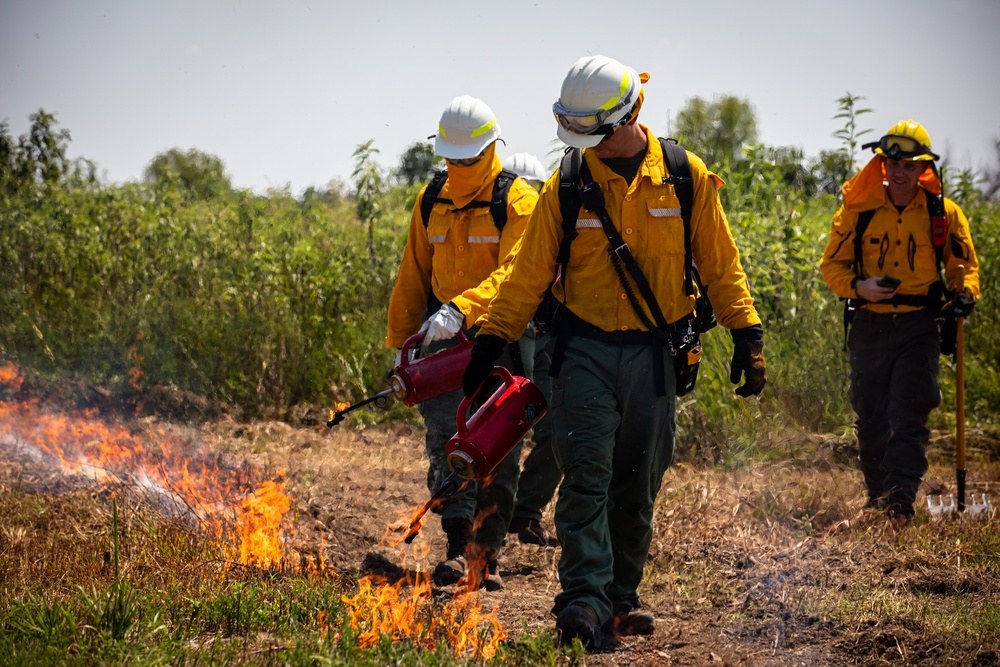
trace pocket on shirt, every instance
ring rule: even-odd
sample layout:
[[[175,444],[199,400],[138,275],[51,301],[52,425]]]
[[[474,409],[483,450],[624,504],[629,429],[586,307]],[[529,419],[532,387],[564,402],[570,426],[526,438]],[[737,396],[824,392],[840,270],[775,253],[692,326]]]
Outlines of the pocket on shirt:
[[[684,229],[679,202],[676,198],[663,196],[650,200],[647,204],[647,213],[637,232],[645,247],[645,254],[651,258],[660,258],[685,255]]]
[[[569,266],[595,266],[605,264],[608,260],[608,249],[609,243],[600,220],[595,215],[581,210],[581,214],[576,221],[576,229],[577,235],[571,243],[570,248]]]

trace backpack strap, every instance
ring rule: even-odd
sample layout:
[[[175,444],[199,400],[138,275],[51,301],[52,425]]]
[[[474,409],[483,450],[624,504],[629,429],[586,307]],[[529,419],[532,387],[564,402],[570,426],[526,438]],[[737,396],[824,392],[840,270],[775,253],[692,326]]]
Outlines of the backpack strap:
[[[689,296],[695,293],[691,238],[691,220],[694,196],[693,181],[686,150],[678,144],[675,139],[669,139],[659,138],[660,143],[669,176],[664,182],[673,184],[680,205],[684,231],[685,263],[685,293]]]
[[[510,170],[502,169],[495,180],[490,202],[473,201],[456,210],[466,210],[476,208],[489,207],[494,224],[501,233],[507,221],[507,200],[511,185],[518,176]],[[453,200],[438,196],[448,176],[447,170],[436,171],[425,191],[421,204],[421,215],[424,226],[427,227],[431,211],[435,203],[442,203],[454,205]]]
[[[434,203],[438,202],[453,203],[450,199],[445,199],[438,196],[448,176],[447,170],[438,170],[434,175],[426,188],[421,204],[421,216],[425,229],[428,225],[429,217]]]
[[[855,273],[859,278],[862,274],[863,252],[863,237],[866,230],[875,214],[875,209],[869,209],[859,213],[855,228],[854,249],[854,263]]]
[[[569,339],[567,320],[572,313],[559,302],[552,293],[552,285],[560,279],[565,283],[571,244],[578,234],[576,224],[581,206],[580,189],[580,175],[582,160],[582,152],[580,148],[568,147],[561,160],[558,193],[562,223],[563,236],[557,255],[557,274],[550,283],[543,300],[544,305],[548,300],[548,328],[555,327],[556,334],[550,362],[549,377],[559,378],[565,349]]]
[[[562,219],[563,236],[557,256],[557,261],[564,281],[568,262],[571,243],[577,237],[576,224],[581,206],[580,187],[582,156],[582,151],[578,148],[568,148],[564,154],[560,166],[560,179],[558,192]]]
[[[490,210],[494,223],[498,230],[502,232],[507,220],[507,205],[508,195],[511,185],[519,177],[513,172],[503,168],[494,182],[494,186],[490,204]]]
[[[934,246],[937,260],[939,266],[943,264],[943,252],[947,238],[947,219],[944,206],[944,199],[943,194],[934,194],[924,189],[930,218],[932,242]]]

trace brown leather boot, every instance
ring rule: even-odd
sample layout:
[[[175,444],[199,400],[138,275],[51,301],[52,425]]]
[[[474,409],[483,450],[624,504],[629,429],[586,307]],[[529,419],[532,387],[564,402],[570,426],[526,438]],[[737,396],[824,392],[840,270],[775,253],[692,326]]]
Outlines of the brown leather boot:
[[[465,552],[470,540],[472,532],[472,522],[465,519],[457,518],[442,519],[442,527],[447,537],[447,545],[446,558],[436,566],[432,574],[433,583],[438,586],[444,586],[455,584],[465,576],[468,570],[468,564]]]

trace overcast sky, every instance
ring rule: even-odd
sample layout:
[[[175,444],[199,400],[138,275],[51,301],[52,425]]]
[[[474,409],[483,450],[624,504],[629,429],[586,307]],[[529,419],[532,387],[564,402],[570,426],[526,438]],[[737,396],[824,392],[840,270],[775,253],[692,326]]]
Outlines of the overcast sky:
[[[762,143],[802,148],[810,157],[837,146],[836,99],[849,91],[874,111],[858,119],[875,139],[902,117],[920,120],[930,132],[934,147],[956,165],[978,168],[997,164],[993,142],[1000,134],[1000,0],[716,0],[709,2],[550,0],[491,2],[465,0],[415,1],[53,0],[0,0],[0,115],[15,136],[28,130],[28,115],[44,107],[72,134],[71,156],[93,159],[105,181],[137,180],[154,155],[172,148],[193,148],[220,156],[237,188],[290,188],[293,194],[338,178],[350,184],[355,147],[372,139],[385,167],[395,167],[405,147],[434,133],[442,110],[453,97],[468,93],[490,104],[502,128],[501,157],[526,150],[549,164],[556,126],[550,111],[567,70],[580,55],[604,54],[651,75],[640,120],[662,135],[689,98],[730,94],[749,100],[755,109]]]

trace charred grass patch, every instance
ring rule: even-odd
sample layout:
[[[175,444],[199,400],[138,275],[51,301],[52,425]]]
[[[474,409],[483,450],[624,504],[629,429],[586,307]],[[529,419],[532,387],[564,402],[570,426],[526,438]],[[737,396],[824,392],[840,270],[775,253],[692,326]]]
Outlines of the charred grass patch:
[[[680,638],[698,628],[711,628],[721,640],[714,653],[728,660],[738,656],[748,664],[888,664],[946,665],[997,664],[1000,638],[1000,540],[996,515],[975,519],[937,520],[920,510],[913,525],[897,528],[883,514],[865,509],[860,473],[825,438],[805,437],[779,442],[787,448],[784,460],[756,463],[730,472],[682,463],[669,471],[657,504],[656,527],[647,574],[645,602],[652,608],[672,610],[668,623]],[[978,484],[996,489],[997,466],[986,457],[975,462]],[[680,652],[691,651],[692,664],[698,664],[695,649],[686,645]],[[947,478],[948,469],[936,468],[931,472]]]

